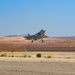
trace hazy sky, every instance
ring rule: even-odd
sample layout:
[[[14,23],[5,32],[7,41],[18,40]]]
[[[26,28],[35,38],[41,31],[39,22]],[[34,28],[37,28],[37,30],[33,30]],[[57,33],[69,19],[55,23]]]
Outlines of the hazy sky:
[[[23,34],[28,34],[26,33],[34,34],[42,29],[45,29],[46,30],[46,34],[52,37],[55,36],[75,36],[75,0],[0,0],[0,36],[8,35]]]

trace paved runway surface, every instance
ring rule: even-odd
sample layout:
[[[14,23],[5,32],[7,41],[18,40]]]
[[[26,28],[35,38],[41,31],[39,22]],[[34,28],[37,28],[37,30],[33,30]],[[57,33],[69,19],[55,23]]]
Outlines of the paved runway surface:
[[[65,62],[58,61],[60,62],[52,61],[53,62],[49,61],[51,62],[45,61],[38,61],[40,62],[34,61],[36,62],[32,61],[33,62],[29,61],[8,61],[0,60],[0,75],[75,75],[75,62],[67,62],[63,61]]]

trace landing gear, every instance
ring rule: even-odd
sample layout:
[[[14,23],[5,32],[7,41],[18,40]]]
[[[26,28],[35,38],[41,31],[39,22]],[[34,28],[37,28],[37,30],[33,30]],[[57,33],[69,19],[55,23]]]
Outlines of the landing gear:
[[[42,44],[44,41],[45,40],[42,40]]]
[[[44,41],[42,38],[41,40],[42,44]],[[32,43],[35,41],[32,39],[31,42]]]
[[[33,43],[33,39],[31,42]]]

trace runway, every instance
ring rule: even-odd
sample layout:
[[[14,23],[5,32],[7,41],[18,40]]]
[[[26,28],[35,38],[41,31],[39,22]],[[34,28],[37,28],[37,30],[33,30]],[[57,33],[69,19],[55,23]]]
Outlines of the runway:
[[[0,57],[0,75],[75,75],[75,61],[73,60],[72,62],[70,58],[70,60],[68,59],[70,61],[64,60],[66,61],[62,60],[63,61],[59,60],[54,60],[54,61],[49,59],[48,61],[41,58],[32,59],[30,58],[31,59],[25,58],[27,59],[23,58],[24,59],[20,58],[5,58],[1,59]]]

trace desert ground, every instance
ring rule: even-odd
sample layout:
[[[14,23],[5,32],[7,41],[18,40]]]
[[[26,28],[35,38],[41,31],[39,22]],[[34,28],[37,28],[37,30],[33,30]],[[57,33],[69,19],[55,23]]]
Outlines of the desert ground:
[[[29,40],[24,39],[26,38],[20,37],[10,37],[6,36],[8,37],[0,37],[0,75],[75,75],[75,38],[46,38],[44,39],[44,43],[42,43],[39,39],[38,41],[34,41],[34,43],[30,43],[32,42]],[[41,53],[42,54],[41,58],[37,58],[36,55],[37,53]],[[26,57],[21,57],[24,55],[26,55]],[[4,54],[7,56],[3,57],[3,55]],[[46,58],[49,56],[51,56],[50,58]],[[29,57],[30,56],[32,57]]]
[[[67,53],[63,52],[39,52],[43,55],[41,58],[39,58],[35,57],[38,52],[0,52],[0,54],[6,53],[8,55],[12,55],[12,53],[15,57],[0,57],[0,75],[57,75],[55,74],[60,75],[75,75],[75,53],[73,52],[65,52]],[[16,57],[16,54],[17,56],[20,55],[24,55],[22,54],[30,55],[30,53],[32,57],[30,58],[27,57],[25,58]],[[45,58],[44,56],[48,56],[49,55],[53,56],[50,58]]]
[[[4,57],[6,58],[0,58],[0,75],[75,75],[75,60],[69,59],[64,60],[66,59],[63,59],[62,60],[60,59],[61,60],[55,59],[57,60],[53,59],[37,58],[8,58]]]
[[[31,40],[26,40],[26,39],[22,37],[17,36],[15,37],[0,37],[0,52],[1,50],[4,51],[8,51],[6,50],[11,51],[15,51],[13,50],[18,51],[28,51],[28,52],[32,51],[30,52],[35,51],[33,52],[37,51],[35,52],[40,51],[44,52],[42,51],[53,52],[58,52],[56,51],[60,52],[64,52],[62,51],[66,52],[70,51],[68,52],[74,52],[75,50],[75,38],[44,38],[44,43],[41,42],[41,40],[33,41],[35,42],[31,43]]]

